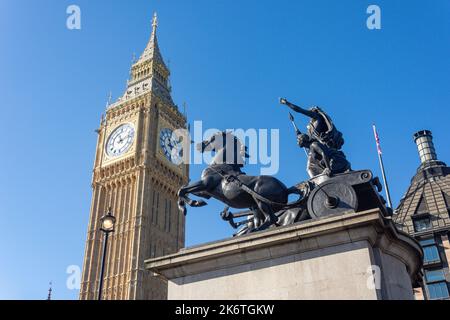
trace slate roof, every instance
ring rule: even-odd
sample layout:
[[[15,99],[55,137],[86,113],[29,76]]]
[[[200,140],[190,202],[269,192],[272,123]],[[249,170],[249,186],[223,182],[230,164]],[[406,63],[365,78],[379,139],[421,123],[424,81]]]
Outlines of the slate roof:
[[[393,218],[399,228],[411,234],[419,234],[414,230],[413,217],[418,217],[426,215],[430,215],[432,226],[432,231],[445,230],[450,230],[450,217],[449,213],[450,205],[450,168],[440,161],[434,160],[423,163],[418,169],[416,174],[412,179],[411,184],[403,198],[402,198]]]

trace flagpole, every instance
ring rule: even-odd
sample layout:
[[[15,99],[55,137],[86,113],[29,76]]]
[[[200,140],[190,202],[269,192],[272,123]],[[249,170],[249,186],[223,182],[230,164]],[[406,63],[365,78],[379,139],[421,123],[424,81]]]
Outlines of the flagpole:
[[[378,135],[375,124],[374,126],[373,124],[373,130],[376,142],[379,161],[380,166],[382,174],[383,181],[384,183],[388,206],[392,209],[392,203],[390,195],[390,193],[386,177],[384,166],[379,138]]]

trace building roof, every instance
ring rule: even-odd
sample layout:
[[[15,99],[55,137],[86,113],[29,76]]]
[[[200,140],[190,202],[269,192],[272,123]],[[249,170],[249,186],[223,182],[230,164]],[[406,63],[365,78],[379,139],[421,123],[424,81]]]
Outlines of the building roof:
[[[450,202],[450,168],[443,162],[436,159],[424,160],[419,167],[405,195],[400,201],[399,207],[395,210],[394,219],[398,227],[411,234],[415,234],[419,233],[414,230],[413,217],[429,216],[430,218],[433,232],[441,229],[450,230],[450,218],[449,214]],[[431,132],[427,131],[422,131],[430,137],[429,141],[430,147],[434,149],[431,140]],[[421,149],[418,143],[420,153]]]
[[[140,63],[144,61],[153,59],[154,60],[161,64],[166,68],[167,68],[162,57],[158,44],[157,35],[157,29],[158,23],[157,16],[156,12],[153,17],[152,24],[152,32],[149,40],[146,47],[141,55],[139,59],[136,63]]]
[[[169,77],[170,75],[170,71],[164,61],[158,45],[157,32],[158,20],[155,12],[152,22],[152,30],[150,38],[143,52],[138,60],[134,60],[130,72],[131,79],[127,80],[127,85],[124,93],[115,103],[108,103],[107,109],[113,109],[118,106],[121,106],[123,102],[132,99],[145,95],[150,92],[154,93],[165,100],[169,105],[174,105],[171,95],[171,90]]]

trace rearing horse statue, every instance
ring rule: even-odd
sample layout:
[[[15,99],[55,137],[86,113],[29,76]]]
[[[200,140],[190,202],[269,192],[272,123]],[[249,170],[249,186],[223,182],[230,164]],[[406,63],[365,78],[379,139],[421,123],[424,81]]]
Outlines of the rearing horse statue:
[[[188,193],[207,199],[214,198],[233,208],[239,209],[248,208],[254,212],[254,231],[263,230],[276,223],[278,218],[275,213],[279,211],[297,205],[302,199],[302,193],[296,187],[288,188],[279,180],[271,176],[249,176],[240,170],[244,164],[244,158],[249,157],[244,146],[237,137],[229,132],[218,132],[209,139],[198,144],[197,149],[202,153],[210,151],[216,153],[211,163],[202,173],[200,180],[183,187],[178,191],[178,205],[181,211],[186,215],[186,204],[196,208],[207,204],[202,200],[193,200],[188,197]],[[288,196],[295,193],[300,195],[300,199],[288,205]]]

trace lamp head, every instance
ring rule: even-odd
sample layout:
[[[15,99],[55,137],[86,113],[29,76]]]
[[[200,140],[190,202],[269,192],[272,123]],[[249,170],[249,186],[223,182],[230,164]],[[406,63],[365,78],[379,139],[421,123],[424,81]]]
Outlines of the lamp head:
[[[116,220],[116,218],[112,215],[111,208],[109,208],[109,210],[107,214],[105,215],[100,219],[101,223],[101,230],[107,233],[113,232]]]

